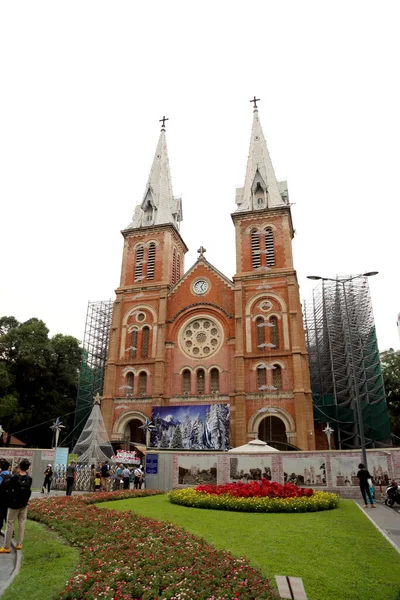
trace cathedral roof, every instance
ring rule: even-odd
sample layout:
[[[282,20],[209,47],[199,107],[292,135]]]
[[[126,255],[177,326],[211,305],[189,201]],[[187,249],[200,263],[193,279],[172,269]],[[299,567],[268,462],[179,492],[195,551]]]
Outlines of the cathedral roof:
[[[141,204],[136,206],[132,221],[127,228],[128,229],[144,227],[170,223],[179,229],[179,224],[182,219],[182,208],[181,199],[173,197],[172,187],[169,163],[166,139],[165,128],[162,127],[159,139],[153,161]]]
[[[253,112],[253,122],[244,188],[237,188],[236,199],[238,206],[236,212],[259,210],[263,210],[288,205],[287,192],[283,189],[286,187],[277,181],[261,125],[257,108]],[[265,201],[262,203],[258,202],[259,198]]]

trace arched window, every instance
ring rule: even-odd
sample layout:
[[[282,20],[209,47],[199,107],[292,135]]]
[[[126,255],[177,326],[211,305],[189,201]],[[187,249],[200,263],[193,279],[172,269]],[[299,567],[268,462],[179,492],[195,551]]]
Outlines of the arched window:
[[[265,231],[265,248],[267,252],[266,257],[266,263],[268,267],[271,267],[275,265],[274,239],[273,233],[272,229],[268,228]]]
[[[256,322],[255,320],[256,332],[256,341],[257,351],[262,352],[266,351],[265,350],[264,344],[265,342],[265,328],[264,319],[261,317],[257,317]]]
[[[219,370],[215,368],[212,368],[210,372],[210,374],[211,392],[219,392]]]
[[[278,321],[277,317],[272,316],[269,320],[270,326],[271,324],[270,331],[270,340],[272,344],[274,344],[275,348],[279,348],[279,328]]]
[[[266,375],[266,369],[264,366],[261,366],[257,367],[257,386],[259,390],[262,386],[266,386],[266,380],[267,382]]]
[[[133,359],[135,359],[137,355],[138,332],[138,331],[136,329],[132,331],[131,336],[131,350],[130,357]]]
[[[139,391],[140,395],[146,395],[147,391],[147,373],[145,372],[140,372],[139,377]]]
[[[178,282],[181,276],[180,269],[180,256],[178,253],[177,258],[176,275],[176,279]]]
[[[176,282],[176,268],[177,264],[176,263],[177,259],[176,254],[176,249],[173,250],[172,270],[172,284],[173,286]]]
[[[183,371],[182,376],[182,389],[183,393],[189,393],[190,395],[191,389],[191,374],[190,370],[187,369]]]
[[[272,380],[273,386],[277,388],[277,389],[281,389],[282,387],[282,370],[280,366],[278,365],[274,365],[275,368],[272,371]]]
[[[198,369],[197,372],[197,393],[202,395],[205,391],[205,373],[203,369]]]
[[[254,268],[258,268],[261,266],[260,243],[260,233],[256,230],[251,230],[251,244],[252,266]]]
[[[155,259],[156,247],[154,243],[149,244],[148,255],[147,274],[147,278],[148,280],[152,280],[154,279],[155,267]]]
[[[141,354],[142,358],[148,358],[149,354],[149,341],[150,331],[149,327],[145,326],[142,331],[142,341]]]
[[[144,252],[144,248],[143,246],[139,246],[136,250],[135,265],[135,282],[137,282],[141,281],[143,274],[143,266]]]
[[[126,377],[126,394],[127,396],[131,396],[133,395],[134,387],[134,374],[131,372],[129,372]]]

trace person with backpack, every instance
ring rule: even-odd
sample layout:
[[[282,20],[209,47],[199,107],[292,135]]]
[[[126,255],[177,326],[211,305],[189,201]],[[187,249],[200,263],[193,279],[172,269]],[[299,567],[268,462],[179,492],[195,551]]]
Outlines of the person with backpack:
[[[19,473],[11,477],[7,484],[6,493],[6,502],[8,507],[7,524],[4,539],[4,546],[0,549],[0,553],[10,553],[11,540],[14,530],[14,526],[17,519],[18,521],[18,535],[16,549],[21,551],[27,515],[28,504],[31,494],[32,479],[28,474],[30,463],[26,458],[20,461],[19,469]]]
[[[3,525],[7,520],[7,512],[8,508],[6,504],[6,491],[8,483],[12,476],[10,469],[9,471],[10,463],[5,459],[0,459],[0,470],[1,468],[0,477],[0,531],[3,527]]]

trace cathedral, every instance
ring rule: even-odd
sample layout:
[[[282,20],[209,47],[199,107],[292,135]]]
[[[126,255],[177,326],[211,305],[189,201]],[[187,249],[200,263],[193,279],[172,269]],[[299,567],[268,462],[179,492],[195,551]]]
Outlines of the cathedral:
[[[164,120],[142,201],[137,205],[131,222],[122,232],[124,240],[120,282],[114,303],[101,408],[106,428],[112,441],[116,443],[144,444],[148,420],[162,428],[153,447],[195,449],[223,449],[240,446],[258,437],[280,450],[315,450],[315,436],[308,361],[298,283],[292,255],[293,225],[286,181],[277,181],[263,132],[255,98],[248,160],[244,186],[236,190],[236,209],[231,215],[236,236],[236,273],[231,279],[207,261],[204,248],[200,246],[198,260],[185,271],[185,255],[188,249],[180,233],[182,200],[173,196]]]

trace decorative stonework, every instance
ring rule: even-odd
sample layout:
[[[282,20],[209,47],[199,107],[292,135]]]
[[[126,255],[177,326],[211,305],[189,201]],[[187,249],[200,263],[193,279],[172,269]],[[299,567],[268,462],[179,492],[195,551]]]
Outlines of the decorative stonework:
[[[216,353],[221,346],[223,339],[223,330],[219,323],[208,317],[196,317],[183,325],[179,334],[179,344],[183,352],[187,355],[193,358],[206,358]]]

